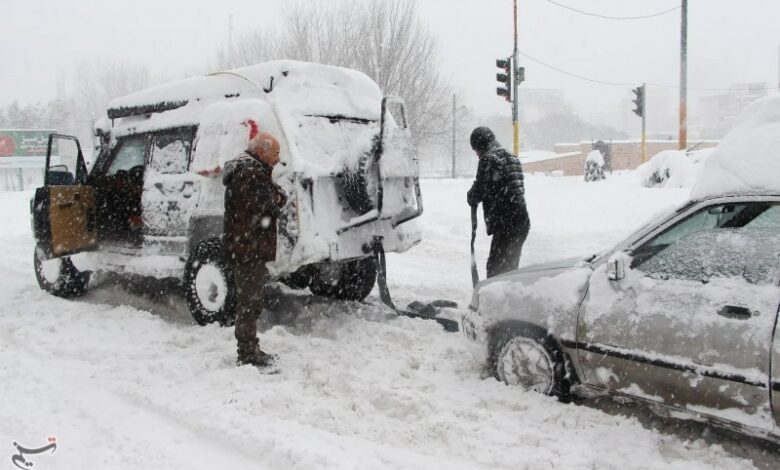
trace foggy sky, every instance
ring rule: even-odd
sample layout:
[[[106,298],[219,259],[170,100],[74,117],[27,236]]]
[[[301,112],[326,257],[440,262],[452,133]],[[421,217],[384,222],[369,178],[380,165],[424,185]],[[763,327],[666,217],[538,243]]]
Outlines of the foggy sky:
[[[267,27],[280,17],[283,2],[278,0],[143,0],[123,1],[1,0],[0,15],[0,106],[17,100],[23,103],[48,100],[56,95],[57,76],[70,79],[77,65],[94,60],[116,59],[147,64],[154,74],[167,78],[180,78],[189,70],[199,70],[214,59],[216,46],[228,40],[229,17],[232,13],[233,37],[247,31]],[[518,0],[520,49],[531,56],[568,71],[599,80],[677,86],[679,79],[679,10],[650,20],[618,21],[587,17],[541,0]],[[760,81],[775,87],[778,81],[778,59],[780,0],[689,0],[689,104],[695,108],[698,96],[716,93],[697,88],[727,88],[731,83]],[[512,0],[418,0],[419,15],[439,37],[441,52],[441,68],[458,93],[480,114],[510,113],[508,104],[495,95],[495,59],[509,55],[512,49]],[[597,85],[571,77],[521,57],[520,63],[526,67],[526,88],[561,88],[580,114],[596,118],[617,112],[616,108],[632,87]],[[639,15],[653,13],[678,5],[680,0],[558,0],[575,8],[611,15]]]

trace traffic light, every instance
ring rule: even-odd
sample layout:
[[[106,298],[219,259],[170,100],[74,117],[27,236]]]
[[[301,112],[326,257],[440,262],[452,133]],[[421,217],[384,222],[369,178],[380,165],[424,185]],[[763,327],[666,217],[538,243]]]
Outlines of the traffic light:
[[[525,71],[524,67],[518,67],[516,73],[516,80],[518,85],[524,81],[525,79]]]
[[[505,73],[497,73],[496,76],[497,81],[503,83],[504,87],[497,87],[497,95],[505,97],[506,101],[511,101],[511,94],[512,85],[511,70],[512,70],[510,57],[506,59],[496,59],[496,67],[503,69]]]
[[[636,97],[632,100],[635,105],[633,111],[637,116],[641,117],[645,117],[645,84],[631,90]]]

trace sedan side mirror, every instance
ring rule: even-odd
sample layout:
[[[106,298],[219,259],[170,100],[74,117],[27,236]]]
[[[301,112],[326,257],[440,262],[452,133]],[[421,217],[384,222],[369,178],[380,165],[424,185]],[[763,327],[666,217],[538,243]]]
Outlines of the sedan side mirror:
[[[615,281],[619,281],[625,278],[625,271],[628,257],[625,252],[620,252],[612,254],[607,262],[606,271],[608,279]]]

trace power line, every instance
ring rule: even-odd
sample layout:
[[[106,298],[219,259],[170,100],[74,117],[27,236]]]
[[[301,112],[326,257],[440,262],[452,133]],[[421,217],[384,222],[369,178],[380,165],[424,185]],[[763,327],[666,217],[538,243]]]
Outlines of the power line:
[[[637,82],[617,82],[601,80],[584,76],[568,71],[545,62],[529,55],[521,51],[517,51],[520,55],[537,63],[558,72],[581,80],[602,85],[623,87],[628,86],[636,86]],[[688,87],[688,90],[701,91],[723,92],[734,91],[733,89],[725,88]],[[657,83],[652,83],[648,82],[647,85],[651,87],[658,88],[679,89],[679,85],[673,85]],[[773,86],[769,87],[752,89],[752,91],[773,91],[777,89]]]
[[[599,14],[577,9],[573,7],[560,3],[554,0],[545,0],[547,2],[562,8],[576,12],[588,16],[611,20],[635,20],[652,18],[660,16],[671,12],[681,8],[677,6],[660,12],[646,15],[634,16],[615,16]]]
[[[542,61],[527,54],[522,51],[518,51],[520,55],[524,56],[524,57],[540,64],[551,69],[563,74],[571,76],[578,79],[599,84],[613,86],[632,86],[636,84],[634,83],[612,82],[595,79],[576,74],[565,70]]]

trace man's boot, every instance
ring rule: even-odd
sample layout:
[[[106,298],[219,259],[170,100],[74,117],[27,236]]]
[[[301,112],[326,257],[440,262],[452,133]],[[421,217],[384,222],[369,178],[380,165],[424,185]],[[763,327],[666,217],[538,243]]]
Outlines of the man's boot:
[[[251,365],[263,370],[276,370],[278,355],[266,353],[259,349],[257,337],[252,340],[239,342],[237,349],[238,356],[237,361],[237,366],[246,365]]]

